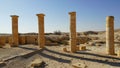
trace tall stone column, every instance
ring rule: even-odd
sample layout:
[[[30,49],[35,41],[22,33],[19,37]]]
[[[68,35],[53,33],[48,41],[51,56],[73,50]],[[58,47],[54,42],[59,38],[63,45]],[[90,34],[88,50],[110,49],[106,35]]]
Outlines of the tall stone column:
[[[18,46],[19,45],[18,36],[18,17],[20,16],[15,15],[11,15],[12,19],[12,46]]]
[[[71,52],[76,52],[77,51],[76,48],[77,48],[76,43],[76,12],[71,12],[69,13],[70,17],[70,40]]]
[[[37,14],[38,18],[38,31],[39,29],[38,33],[39,31],[38,36],[38,45],[41,47],[39,48],[44,48],[45,44],[44,29],[44,16],[46,15],[42,14]]]
[[[114,43],[114,17],[112,16],[108,16],[106,19],[106,48],[107,54],[111,55],[115,54]]]

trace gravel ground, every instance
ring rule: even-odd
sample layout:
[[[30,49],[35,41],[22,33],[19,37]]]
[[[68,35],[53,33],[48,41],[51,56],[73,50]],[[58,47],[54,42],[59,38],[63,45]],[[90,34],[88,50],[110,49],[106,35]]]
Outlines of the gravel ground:
[[[62,48],[66,46],[46,46],[46,48],[44,49],[38,49],[38,46],[34,45],[23,45],[18,47],[7,49],[1,49],[0,47],[0,57],[1,61],[3,59],[5,60],[6,59],[6,65],[1,65],[0,68],[28,68],[28,66],[33,59],[34,61],[34,58],[39,58],[44,62],[41,67],[37,67],[40,68],[72,68],[72,64],[79,63],[85,64],[86,66],[86,68],[120,68],[120,58],[113,56],[109,56],[105,54],[105,48],[104,44],[103,46],[87,46],[87,50],[85,51],[79,51],[75,53],[66,53],[62,51]],[[10,57],[14,55],[15,56],[18,56],[14,58],[7,60]]]

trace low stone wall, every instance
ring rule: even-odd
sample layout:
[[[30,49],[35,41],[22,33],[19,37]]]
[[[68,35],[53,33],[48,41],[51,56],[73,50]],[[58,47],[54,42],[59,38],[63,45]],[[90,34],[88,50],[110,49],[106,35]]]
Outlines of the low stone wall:
[[[26,39],[26,44],[37,44],[38,42],[38,36],[36,35],[27,35],[25,39]]]
[[[24,34],[23,36],[19,36],[19,44],[22,45],[26,44],[26,36]]]
[[[0,47],[4,46],[6,42],[6,36],[0,36]]]
[[[19,38],[19,45],[32,44],[38,44],[38,36],[36,35],[20,35]],[[1,47],[7,43],[10,43],[8,44],[12,45],[12,36],[0,36],[0,47]]]

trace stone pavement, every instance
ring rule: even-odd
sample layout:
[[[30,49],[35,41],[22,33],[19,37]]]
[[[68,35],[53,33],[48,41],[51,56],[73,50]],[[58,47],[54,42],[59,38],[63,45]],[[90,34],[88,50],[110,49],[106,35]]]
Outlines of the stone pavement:
[[[18,56],[24,55],[32,52],[36,50],[38,50],[38,46],[36,45],[29,44],[27,45],[19,45],[19,47],[15,47],[7,48],[0,48],[0,62],[14,58]]]

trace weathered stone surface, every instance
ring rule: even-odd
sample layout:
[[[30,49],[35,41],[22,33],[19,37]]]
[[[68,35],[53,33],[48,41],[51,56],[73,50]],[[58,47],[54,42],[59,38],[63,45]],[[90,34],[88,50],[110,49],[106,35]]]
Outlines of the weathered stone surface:
[[[80,50],[86,50],[86,46],[84,45],[85,46],[80,46]]]
[[[70,40],[71,52],[76,52],[77,50],[76,49],[76,44],[77,46],[76,42],[76,38],[77,40],[76,35],[76,12],[71,12],[69,13],[70,17]]]
[[[117,56],[120,57],[120,50],[117,51]]]
[[[114,42],[114,17],[112,16],[108,16],[106,19],[106,50],[107,54],[113,55],[114,53],[115,55]]]
[[[6,63],[4,62],[0,62],[0,65],[1,67],[6,65]]]
[[[33,35],[27,35],[26,38],[26,43],[29,44],[35,44],[36,43],[38,39],[37,40],[37,36]]]
[[[46,15],[42,14],[37,14],[38,18],[38,28],[39,26],[38,31],[39,29],[38,33],[39,31],[38,38],[38,45],[41,47],[39,48],[44,48],[45,44],[44,29],[44,16]]]
[[[77,37],[77,44],[79,44],[77,45],[86,43],[91,40],[90,38],[86,37]]]
[[[18,32],[18,17],[20,16],[15,15],[11,15],[12,19],[12,46],[18,46],[19,45]]]
[[[33,68],[37,66],[40,67],[43,61],[39,58],[35,58],[29,65],[28,67],[31,68]]]
[[[0,47],[4,46],[6,42],[6,37],[4,36],[0,36]]]
[[[6,45],[2,47],[6,49],[8,48],[11,48],[11,45],[9,44],[4,44]]]
[[[19,36],[19,44],[22,45],[26,44],[26,36]]]
[[[12,44],[12,37],[10,35],[8,38],[8,42],[11,46]]]
[[[65,47],[61,49],[65,52],[67,52],[67,48]]]

